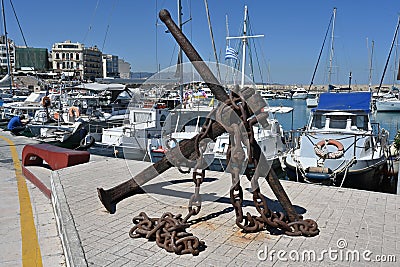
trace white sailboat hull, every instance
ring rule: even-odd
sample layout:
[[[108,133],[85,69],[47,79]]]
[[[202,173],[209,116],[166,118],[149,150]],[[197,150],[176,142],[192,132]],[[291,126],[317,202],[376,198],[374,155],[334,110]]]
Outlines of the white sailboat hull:
[[[394,111],[400,112],[400,100],[396,99],[388,99],[386,100],[376,100],[376,104],[375,102],[377,112],[378,111],[385,111],[389,112]]]

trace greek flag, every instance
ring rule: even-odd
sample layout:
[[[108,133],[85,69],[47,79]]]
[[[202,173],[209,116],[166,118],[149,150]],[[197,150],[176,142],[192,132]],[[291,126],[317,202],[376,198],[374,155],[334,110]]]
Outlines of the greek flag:
[[[232,59],[237,60],[238,58],[238,53],[232,48],[228,46],[226,48],[225,60]]]

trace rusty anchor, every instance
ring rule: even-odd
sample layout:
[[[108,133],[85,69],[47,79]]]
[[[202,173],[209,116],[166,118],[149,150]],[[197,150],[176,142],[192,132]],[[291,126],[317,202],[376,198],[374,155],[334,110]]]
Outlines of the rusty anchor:
[[[116,212],[116,204],[120,201],[141,191],[142,185],[174,166],[173,162],[189,161],[196,162],[199,158],[199,144],[202,139],[214,140],[223,133],[228,132],[231,140],[228,151],[228,156],[232,162],[241,160],[241,149],[240,142],[246,143],[249,158],[245,173],[252,185],[253,193],[253,201],[260,216],[253,216],[248,213],[244,215],[241,206],[243,199],[243,192],[240,186],[237,169],[231,168],[230,172],[232,176],[231,201],[236,213],[236,224],[246,232],[254,232],[269,228],[276,228],[288,235],[316,236],[319,232],[317,223],[310,219],[304,220],[295,210],[273,169],[269,169],[266,180],[283,208],[286,214],[273,212],[268,208],[266,200],[259,190],[257,179],[260,175],[261,170],[267,161],[254,138],[252,127],[256,122],[267,123],[265,113],[260,112],[263,106],[259,95],[251,88],[236,88],[228,95],[192,45],[174,22],[167,10],[161,10],[159,16],[214,95],[220,102],[219,106],[210,113],[202,129],[201,133],[191,139],[181,141],[178,146],[171,149],[166,157],[142,171],[134,177],[108,190],[98,188],[98,196],[104,206],[111,214]],[[195,195],[197,210],[190,205],[188,214],[183,220],[179,215],[175,217],[170,214],[163,214],[164,221],[149,218],[143,213],[139,216],[134,218],[135,230],[130,232],[131,237],[144,236],[150,238],[151,236],[155,237],[160,247],[164,247],[168,251],[179,253],[191,253],[196,256],[199,251],[198,247],[194,248],[193,244],[200,246],[205,245],[193,239],[186,234],[173,232],[160,234],[160,228],[168,222],[174,221],[175,226],[169,225],[169,229],[187,229],[187,220],[198,213],[201,205],[198,194],[200,183],[194,178],[196,188]],[[235,114],[239,119],[233,123],[224,123],[224,115],[228,113]],[[184,245],[177,246],[178,235],[189,240]],[[144,225],[144,229],[139,229],[138,225]],[[244,129],[244,133],[238,129]],[[153,224],[153,228],[148,227]]]

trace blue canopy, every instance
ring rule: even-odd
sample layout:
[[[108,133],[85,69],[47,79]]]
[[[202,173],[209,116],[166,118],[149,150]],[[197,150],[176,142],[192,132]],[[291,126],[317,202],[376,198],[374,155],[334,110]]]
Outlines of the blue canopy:
[[[319,99],[318,105],[316,110],[325,110],[348,111],[364,111],[368,113],[370,112],[371,105],[371,101],[372,93],[370,92],[360,92],[338,93],[333,93],[327,92],[329,93],[321,93]]]

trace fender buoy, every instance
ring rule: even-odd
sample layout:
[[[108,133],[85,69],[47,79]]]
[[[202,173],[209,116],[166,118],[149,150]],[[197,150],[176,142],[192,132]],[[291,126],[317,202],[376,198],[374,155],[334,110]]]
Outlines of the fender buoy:
[[[68,112],[71,117],[79,117],[80,115],[79,108],[74,106],[73,106],[69,108]]]
[[[44,96],[41,101],[42,106],[45,107],[49,107],[51,105],[51,101],[49,97],[48,96]]]
[[[337,159],[343,156],[344,154],[344,147],[342,143],[334,139],[330,139],[328,140],[322,140],[317,143],[314,148],[315,154],[321,158],[326,159]],[[323,148],[328,145],[332,145],[336,147],[337,149],[337,151],[331,152],[325,152]]]

